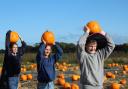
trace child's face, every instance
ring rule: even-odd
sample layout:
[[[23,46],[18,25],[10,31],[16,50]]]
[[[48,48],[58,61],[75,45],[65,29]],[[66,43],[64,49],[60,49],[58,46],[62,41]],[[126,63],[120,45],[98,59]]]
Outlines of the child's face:
[[[86,46],[86,48],[87,52],[92,54],[96,53],[97,45],[97,43],[95,42],[91,43],[88,43]]]
[[[51,52],[51,46],[49,45],[47,45],[45,49],[44,54],[45,56],[49,56]]]
[[[12,53],[17,53],[18,51],[18,46],[15,44],[14,44],[11,49],[12,51]]]

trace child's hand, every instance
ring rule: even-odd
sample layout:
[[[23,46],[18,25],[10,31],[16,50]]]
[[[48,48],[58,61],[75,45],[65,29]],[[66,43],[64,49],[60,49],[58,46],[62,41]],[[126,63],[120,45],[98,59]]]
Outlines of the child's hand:
[[[100,33],[100,35],[101,33],[104,37],[106,33],[102,30]]]
[[[54,41],[53,45],[57,44],[55,43]]]
[[[83,28],[84,32],[90,33],[90,29],[86,26],[84,26],[84,30]]]
[[[44,39],[42,40],[45,45],[46,45],[46,41]]]

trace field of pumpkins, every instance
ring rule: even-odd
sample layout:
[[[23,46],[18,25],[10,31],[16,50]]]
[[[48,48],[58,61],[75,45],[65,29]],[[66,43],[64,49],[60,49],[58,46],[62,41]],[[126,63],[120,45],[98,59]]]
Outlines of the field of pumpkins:
[[[79,65],[74,64],[73,66],[73,64],[69,64],[65,62],[61,63],[58,63],[57,61],[56,66],[56,78],[54,82],[55,85],[55,89],[80,89],[79,85],[80,85],[79,81],[80,77],[80,74]],[[128,65],[124,65],[116,63],[111,63],[113,64],[109,64],[105,65],[105,72],[104,70],[105,74],[103,79],[104,81],[104,89],[128,89]],[[37,86],[37,71],[36,69],[37,65],[35,64],[31,64],[27,66],[23,65],[22,64],[21,73],[19,87],[19,89],[38,89],[36,88]]]

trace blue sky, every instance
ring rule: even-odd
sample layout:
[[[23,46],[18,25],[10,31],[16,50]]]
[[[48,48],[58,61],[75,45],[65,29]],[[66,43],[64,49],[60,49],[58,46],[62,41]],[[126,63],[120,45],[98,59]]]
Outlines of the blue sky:
[[[110,34],[115,42],[115,43],[119,44],[128,43],[128,0],[0,0],[0,49],[4,48],[5,36],[6,32],[10,29],[14,31],[17,31],[22,37],[29,45],[33,45],[36,43],[40,42],[40,38],[43,32],[47,30],[47,29],[54,32],[56,39],[56,41],[71,42],[76,43],[80,36],[83,32],[82,30],[84,25],[88,22],[92,20],[95,20],[99,22],[103,30]]]

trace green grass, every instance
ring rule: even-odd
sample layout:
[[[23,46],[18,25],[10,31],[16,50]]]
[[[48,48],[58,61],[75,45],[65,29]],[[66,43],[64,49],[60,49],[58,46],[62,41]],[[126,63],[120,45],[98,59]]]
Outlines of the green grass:
[[[120,52],[115,52],[111,55],[110,56],[105,62],[105,64],[110,63],[114,63],[112,62],[116,63],[123,64],[128,64],[128,53]],[[64,53],[61,60],[58,62],[68,62],[66,63],[76,64],[77,62],[77,60],[76,53]],[[21,63],[23,64],[36,63],[36,54],[38,53],[25,53],[22,59],[23,62]],[[0,64],[4,63],[3,62],[4,56],[4,54],[0,54]]]
[[[76,64],[77,62],[77,60],[76,53],[65,53],[64,55],[63,53],[62,60],[61,58],[60,62],[68,62],[66,63]]]
[[[36,62],[36,53],[28,53],[24,54],[24,55],[22,59],[23,63],[22,61],[23,64],[34,63]]]
[[[0,54],[0,65],[1,67],[4,59],[4,54]]]

